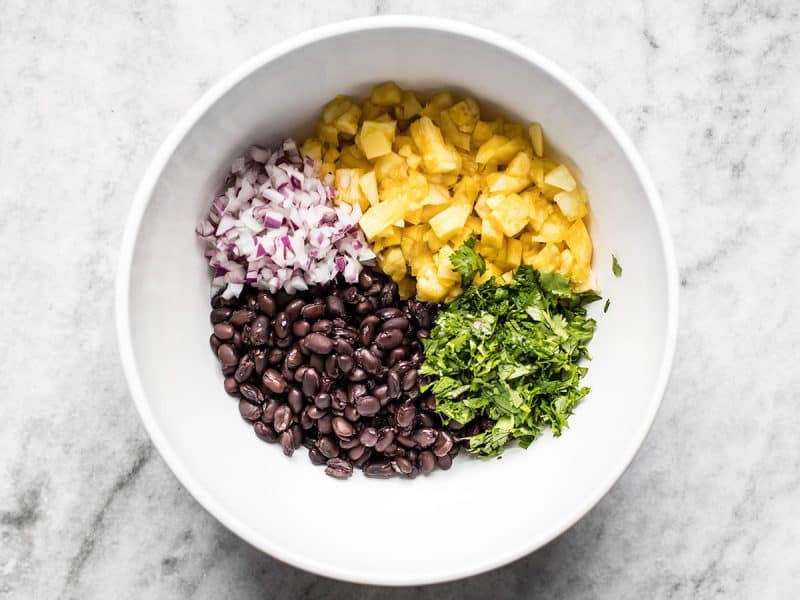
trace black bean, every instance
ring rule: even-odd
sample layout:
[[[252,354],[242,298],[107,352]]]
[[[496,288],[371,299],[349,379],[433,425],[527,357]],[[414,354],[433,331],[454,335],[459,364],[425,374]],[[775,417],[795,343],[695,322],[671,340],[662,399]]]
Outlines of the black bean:
[[[418,425],[422,427],[433,427],[435,422],[431,415],[424,413],[418,414],[417,421]]]
[[[397,329],[390,329],[392,330],[383,331],[378,334],[375,341],[378,347],[384,350],[390,350],[400,346],[403,341],[403,332]]]
[[[355,423],[359,421],[360,417],[359,413],[354,405],[349,405],[344,408],[343,414],[345,418],[350,422]]]
[[[234,347],[229,344],[221,344],[217,351],[217,355],[222,367],[223,371],[232,370],[238,365],[238,355]]]
[[[433,471],[435,467],[436,463],[436,458],[430,450],[423,450],[419,455],[420,470],[424,473],[429,473]]]
[[[259,310],[263,313],[269,317],[274,317],[276,310],[276,304],[274,300],[268,293],[264,291],[260,291],[257,295],[257,302]]]
[[[283,376],[279,372],[272,368],[265,371],[262,377],[262,381],[265,387],[270,391],[277,394],[285,392],[287,387],[287,383]]]
[[[348,304],[353,304],[357,302],[359,297],[358,290],[355,286],[349,286],[340,292],[339,296]]]
[[[396,414],[396,421],[398,426],[402,428],[408,428],[413,424],[416,416],[416,407],[410,403],[406,403],[399,408]]]
[[[453,447],[454,441],[451,435],[443,430],[439,430],[437,437],[432,449],[435,456],[441,457],[449,453]]]
[[[217,323],[213,328],[214,335],[219,339],[224,341],[232,339],[236,331],[233,325],[229,323]]]
[[[292,421],[292,413],[290,407],[285,404],[281,404],[275,409],[273,423],[275,430],[280,433],[288,429]]]
[[[448,470],[452,465],[452,458],[448,455],[437,458],[437,464],[440,469],[444,470]]]
[[[388,282],[383,288],[379,296],[379,300],[382,307],[391,307],[399,298],[398,287],[395,282]]]
[[[372,286],[375,281],[373,277],[365,270],[362,270],[359,276],[359,286],[363,289],[367,289]]]
[[[209,341],[210,346],[213,352],[216,354],[219,348],[219,347],[222,343],[223,342],[212,333],[210,336]]]
[[[268,424],[272,424],[274,421],[274,416],[277,409],[280,405],[278,401],[274,399],[270,399],[264,407],[262,416],[261,421]]]
[[[302,429],[307,431],[311,429],[314,425],[314,418],[313,420],[309,413],[310,409],[319,410],[313,406],[306,406],[301,412],[299,421]]]
[[[333,295],[331,295],[326,298],[326,305],[327,311],[331,316],[336,317],[343,317],[346,315],[346,311],[344,303],[340,297]]]
[[[319,465],[326,464],[327,460],[316,447],[310,447],[309,450],[309,458],[313,465]]]
[[[375,461],[366,464],[363,468],[363,472],[367,477],[378,478],[388,478],[394,476],[394,469],[389,461]]]
[[[431,412],[435,411],[436,405],[435,399],[432,394],[427,394],[419,403],[420,409]],[[456,427],[450,427],[454,430],[464,426],[454,421],[450,421],[456,425]]]
[[[324,302],[317,302],[308,304],[303,307],[300,312],[300,316],[304,319],[311,321],[314,321],[320,319],[324,316],[326,311]]]
[[[239,407],[240,415],[245,419],[249,421],[255,421],[259,419],[262,415],[262,408],[243,399],[239,403]]]
[[[327,334],[331,333],[333,329],[333,324],[331,320],[325,319],[320,319],[312,324],[311,331],[316,332]]]
[[[398,433],[395,437],[396,444],[397,443],[405,448],[414,448],[416,444],[415,440],[409,435],[404,433]]]
[[[355,461],[359,459],[365,454],[366,448],[359,444],[348,450],[347,452],[348,460]]]
[[[333,350],[334,343],[331,339],[320,333],[315,332],[306,336],[305,341],[306,347],[315,353],[323,355],[328,354]]]
[[[226,377],[224,381],[224,388],[227,393],[232,396],[237,396],[239,392],[239,384],[234,377]]]
[[[334,439],[329,436],[321,436],[317,442],[317,446],[322,455],[328,458],[333,458],[339,455],[339,445]]]
[[[316,370],[312,368],[308,368],[305,372],[302,379],[302,388],[303,392],[307,397],[312,398],[319,391],[320,383],[320,377]]]
[[[326,409],[330,407],[331,403],[331,394],[323,392],[317,394],[313,399],[314,405],[320,409]]]
[[[387,376],[386,381],[388,392],[390,398],[399,398],[402,391],[401,382],[400,377],[396,371],[390,371]]]
[[[324,370],[326,374],[330,377],[335,379],[340,375],[340,371],[337,364],[337,355],[331,353],[326,359],[324,365]]]
[[[272,349],[268,355],[267,362],[272,365],[276,365],[282,362],[286,353],[280,349]]]
[[[259,315],[253,322],[250,329],[250,343],[255,346],[263,346],[267,343],[269,335],[269,329],[270,325],[269,320],[265,315]]]
[[[323,417],[327,414],[327,410],[320,408],[315,405],[311,405],[304,411],[312,420],[317,420]]]
[[[287,430],[280,434],[279,441],[283,451],[286,456],[292,456],[295,448],[295,442],[294,435],[292,430]]]
[[[255,371],[255,365],[251,355],[245,355],[240,361],[234,373],[234,378],[240,383],[247,381]]]
[[[324,370],[324,360],[322,356],[318,354],[312,354],[308,361],[308,366],[316,371],[321,374]]]
[[[395,434],[392,428],[388,427],[383,427],[378,433],[378,439],[374,446],[375,450],[379,452],[383,452],[394,442]]]
[[[233,311],[229,308],[216,308],[211,311],[210,316],[211,323],[214,324],[221,323],[229,319]]]
[[[254,385],[249,383],[242,383],[239,387],[239,391],[244,399],[253,404],[259,405],[264,402],[264,396],[260,389]]]
[[[336,458],[332,458],[327,461],[327,465],[325,469],[325,473],[330,476],[337,479],[347,479],[352,475],[353,467],[350,463],[342,459]]]
[[[230,323],[237,327],[242,327],[246,324],[250,323],[254,319],[256,315],[254,311],[244,308],[246,309],[239,309],[233,312],[230,318]]]
[[[394,317],[382,323],[381,330],[398,329],[405,332],[409,326],[409,321],[404,317]]]
[[[349,380],[355,382],[361,382],[367,380],[368,376],[367,372],[357,366],[350,371],[349,376]]]
[[[334,432],[338,437],[343,438],[349,438],[353,433],[353,426],[343,417],[338,416],[334,417],[331,424]]]
[[[407,357],[407,353],[406,349],[402,347],[398,347],[391,350],[386,360],[386,365],[390,367],[394,366],[398,362],[403,360]]]
[[[277,441],[278,437],[275,431],[271,426],[266,424],[261,421],[254,422],[254,431],[257,437],[262,440],[269,443],[273,443]]]
[[[436,430],[430,427],[423,427],[416,430],[413,435],[414,441],[422,447],[426,448],[430,446],[435,442],[437,435]]]
[[[404,374],[402,378],[402,388],[404,391],[408,391],[415,387],[417,383],[418,373],[416,369],[411,369]]]
[[[356,305],[355,310],[356,314],[360,315],[364,315],[370,312],[372,307],[370,302],[366,300],[362,300]]]
[[[389,401],[388,388],[385,384],[382,385],[378,386],[373,389],[372,394],[378,399],[382,406],[385,406],[384,401]]]
[[[334,410],[338,411],[342,411],[346,405],[348,401],[347,392],[341,388],[337,388],[333,393],[331,399],[331,405]]]
[[[352,370],[354,365],[354,361],[352,357],[347,355],[339,355],[336,360],[338,368],[342,373],[347,374]]]
[[[287,335],[287,337],[282,338],[278,337],[278,338],[274,340],[274,345],[279,348],[286,349],[293,345],[293,340],[291,335]]]
[[[362,368],[369,373],[374,374],[377,372],[380,366],[380,360],[368,350],[365,348],[360,348],[355,351],[354,356],[356,363]]]
[[[337,339],[334,344],[336,352],[341,355],[352,356],[354,351],[352,345],[344,339]]]
[[[295,336],[299,338],[306,336],[311,330],[311,326],[309,322],[303,319],[299,319],[292,324],[292,331]]]
[[[394,467],[397,472],[407,475],[411,473],[414,467],[411,461],[404,457],[399,457],[394,460]]]
[[[375,311],[375,315],[381,320],[388,320],[394,318],[402,317],[403,315],[402,311],[398,308],[394,307],[385,307]]]
[[[281,311],[275,319],[273,326],[274,331],[276,335],[280,338],[285,338],[289,333],[290,322],[285,312]]]
[[[263,349],[257,349],[252,352],[252,358],[253,360],[255,373],[259,376],[262,375],[267,366],[267,352]]]
[[[378,399],[373,396],[364,395],[357,399],[355,405],[356,409],[361,416],[368,417],[373,416],[379,412],[380,408],[380,403]]]
[[[373,447],[378,439],[378,434],[377,430],[373,427],[365,427],[361,432],[358,439],[361,444],[366,447]]]
[[[332,415],[326,415],[317,421],[317,431],[321,434],[330,434],[332,431]]]
[[[284,311],[289,321],[289,322],[293,323],[300,315],[301,309],[306,305],[305,301],[299,298],[296,298],[289,302],[284,309]]]
[[[303,396],[300,390],[294,387],[290,387],[287,396],[287,400],[288,404],[294,413],[299,413],[303,410],[304,404]]]

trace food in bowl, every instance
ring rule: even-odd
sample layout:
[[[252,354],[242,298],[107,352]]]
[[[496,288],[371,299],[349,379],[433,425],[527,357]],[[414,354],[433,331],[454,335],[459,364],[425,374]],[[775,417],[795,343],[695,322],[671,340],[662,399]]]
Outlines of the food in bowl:
[[[590,391],[580,383],[596,322],[586,316],[585,304],[598,299],[591,267],[592,243],[583,218],[588,214],[587,195],[567,167],[545,156],[541,125],[534,123],[527,128],[501,118],[482,120],[478,102],[440,91],[423,104],[417,95],[390,82],[377,86],[362,104],[340,95],[323,109],[316,136],[298,147],[289,139],[273,150],[252,146],[247,157],[236,158],[222,193],[213,200],[207,218],[198,227],[212,272],[211,346],[221,363],[227,393],[238,398],[240,413],[264,442],[279,442],[287,456],[304,444],[313,463],[326,465],[327,475],[346,480],[357,466],[370,477],[416,476],[439,467],[447,470],[462,447],[481,456],[498,456],[513,439],[526,448],[546,426],[559,436],[576,404]]]

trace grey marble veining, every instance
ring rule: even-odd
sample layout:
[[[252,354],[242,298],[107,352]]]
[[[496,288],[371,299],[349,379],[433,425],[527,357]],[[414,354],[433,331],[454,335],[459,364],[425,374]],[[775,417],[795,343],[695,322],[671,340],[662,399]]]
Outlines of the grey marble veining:
[[[800,253],[798,185],[800,166],[800,5],[791,0],[676,2],[482,1],[253,1],[210,3],[183,1],[46,2],[42,0],[5,0],[0,3],[0,302],[4,319],[0,366],[0,598],[527,598],[788,598],[800,595],[800,321],[796,314]],[[182,488],[152,448],[129,398],[114,344],[112,286],[120,235],[135,186],[152,154],[181,113],[216,80],[250,55],[296,32],[344,18],[383,13],[416,13],[458,18],[500,31],[552,57],[583,81],[616,115],[642,152],[661,191],[678,252],[682,298],[679,346],[670,386],[652,431],[631,467],[607,497],[577,525],[539,552],[491,573],[447,585],[401,590],[364,587],[323,579],[282,564],[246,545],[216,522]]]

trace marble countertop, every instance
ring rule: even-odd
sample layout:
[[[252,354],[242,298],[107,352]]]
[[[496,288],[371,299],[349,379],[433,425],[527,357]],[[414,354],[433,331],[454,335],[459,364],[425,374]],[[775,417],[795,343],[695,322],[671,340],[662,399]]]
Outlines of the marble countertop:
[[[0,3],[0,301],[4,318],[0,365],[0,598],[489,598],[789,598],[800,593],[800,343],[800,319],[795,315],[800,249],[797,173],[800,169],[800,7],[793,0],[677,2],[552,0],[504,2],[407,0],[166,2],[124,1],[76,3],[6,0]],[[455,583],[424,588],[389,590],[332,581],[290,568],[246,545],[208,515],[180,485],[152,447],[129,398],[115,346],[112,288],[120,235],[137,181],[155,150],[182,112],[218,78],[258,51],[290,35],[334,20],[380,13],[416,13],[458,18],[500,31],[552,57],[584,82],[615,114],[643,154],[662,193],[677,250],[681,279],[681,323],[675,367],[662,408],[641,452],[616,486],[583,520],[545,548],[500,570]]]

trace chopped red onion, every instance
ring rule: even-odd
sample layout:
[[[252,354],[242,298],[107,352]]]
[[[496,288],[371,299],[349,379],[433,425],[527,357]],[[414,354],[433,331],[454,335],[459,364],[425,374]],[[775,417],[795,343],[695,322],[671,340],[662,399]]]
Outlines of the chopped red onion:
[[[308,157],[302,158],[294,141],[287,138],[276,151],[252,146],[247,156],[235,158],[225,184],[228,188],[213,199],[207,217],[196,227],[196,233],[207,245],[205,255],[214,272],[212,294],[224,289],[225,298],[238,297],[246,283],[273,293],[282,288],[289,293],[308,289],[310,285],[328,283],[340,272],[349,283],[357,282],[363,263],[372,262],[375,258],[357,224],[361,216],[360,208],[346,205],[334,206],[335,189],[328,178],[323,182],[319,177],[319,164]]]

